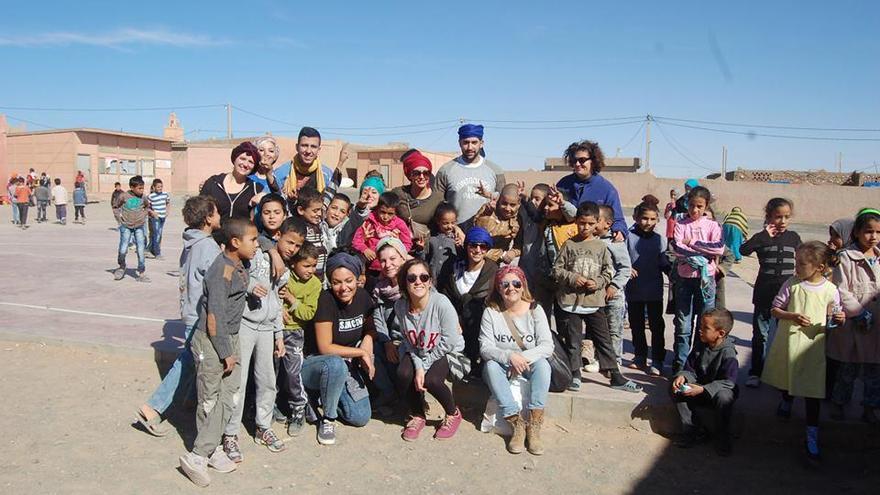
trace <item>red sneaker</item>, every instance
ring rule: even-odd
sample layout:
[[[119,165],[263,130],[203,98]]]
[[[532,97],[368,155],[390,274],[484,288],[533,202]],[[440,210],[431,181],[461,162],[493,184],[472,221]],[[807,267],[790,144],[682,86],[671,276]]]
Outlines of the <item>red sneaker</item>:
[[[435,433],[434,438],[440,440],[450,439],[454,436],[462,420],[462,416],[460,410],[456,408],[455,414],[446,416]]]
[[[406,441],[413,441],[417,440],[421,432],[424,428],[426,424],[426,419],[423,417],[413,416],[406,425],[402,433],[402,438]]]

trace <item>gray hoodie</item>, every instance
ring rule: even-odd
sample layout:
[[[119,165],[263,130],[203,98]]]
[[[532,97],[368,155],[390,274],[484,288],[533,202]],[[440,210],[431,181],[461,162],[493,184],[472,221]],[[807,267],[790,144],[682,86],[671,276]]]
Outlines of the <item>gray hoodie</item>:
[[[504,365],[509,365],[510,356],[514,353],[519,353],[528,360],[530,364],[542,358],[547,359],[554,353],[554,344],[546,315],[541,308],[532,308],[525,315],[511,318],[516,326],[526,350],[521,349],[513,338],[512,333],[502,313],[488,306],[483,313],[480,334],[480,356],[486,360],[493,360]]]
[[[250,262],[248,269],[249,275],[247,304],[242,319],[242,325],[256,331],[273,331],[279,339],[284,326],[281,312],[283,308],[278,292],[279,288],[286,287],[290,274],[287,269],[277,282],[272,282],[272,268],[269,253],[258,248],[254,257]],[[258,297],[253,292],[257,285],[264,287],[268,293],[265,297]]]
[[[464,340],[459,329],[459,322],[456,310],[447,297],[431,288],[427,307],[421,313],[413,315],[409,311],[409,304],[404,296],[395,303],[394,309],[400,324],[401,332],[404,336],[399,351],[401,355],[410,354],[415,368],[427,371],[439,359],[450,353],[464,351]]]
[[[199,302],[204,296],[202,281],[206,272],[213,262],[221,253],[221,249],[211,236],[198,229],[187,229],[183,233],[184,244],[180,259],[179,282],[181,319],[187,328],[194,327],[198,319],[198,312]]]
[[[632,266],[627,244],[626,242],[613,242],[613,236],[606,236],[601,238],[606,244],[611,255],[612,262],[615,272],[609,285],[616,287],[618,291],[614,299],[622,298],[623,296],[625,287],[631,276]]]

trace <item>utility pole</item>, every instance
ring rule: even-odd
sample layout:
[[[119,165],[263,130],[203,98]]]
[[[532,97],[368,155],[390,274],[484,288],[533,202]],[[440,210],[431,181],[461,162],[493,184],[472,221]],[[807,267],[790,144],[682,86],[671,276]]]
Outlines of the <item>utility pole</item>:
[[[722,180],[726,180],[727,165],[727,150],[726,146],[722,146],[722,153],[721,174],[721,178]]]
[[[646,173],[651,173],[650,162],[650,151],[651,139],[650,134],[652,118],[649,113],[646,117],[646,144],[645,161]]]
[[[232,122],[232,105],[229,103],[226,104],[227,122],[227,139],[233,139]]]

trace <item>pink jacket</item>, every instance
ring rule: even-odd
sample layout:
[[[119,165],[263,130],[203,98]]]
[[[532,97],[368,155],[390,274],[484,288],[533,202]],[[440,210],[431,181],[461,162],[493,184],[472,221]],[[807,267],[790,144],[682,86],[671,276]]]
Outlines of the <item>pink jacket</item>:
[[[684,259],[690,256],[700,254],[709,259],[709,273],[714,276],[717,267],[716,258],[724,253],[721,225],[705,216],[696,220],[686,217],[676,221],[674,230],[675,254],[678,261],[677,266],[679,276],[683,278],[699,278],[700,274],[698,270],[687,264]]]
[[[352,240],[352,247],[363,253],[366,249],[375,251],[377,244],[382,238],[390,235],[399,238],[408,251],[412,248],[412,234],[404,220],[399,217],[395,216],[388,225],[381,224],[373,211],[364,221],[363,225],[357,228]],[[375,258],[370,264],[368,268],[372,270],[381,270],[379,259]],[[365,232],[370,231],[370,235],[368,238]]]
[[[842,306],[847,319],[844,325],[827,331],[826,352],[829,357],[846,363],[880,363],[880,268],[879,261],[872,266],[868,264],[863,253],[856,246],[849,246],[839,254],[840,262],[833,272],[832,281],[838,286]],[[873,314],[871,327],[865,327],[865,320],[858,317],[866,310]],[[880,256],[880,249],[875,248],[875,255]]]

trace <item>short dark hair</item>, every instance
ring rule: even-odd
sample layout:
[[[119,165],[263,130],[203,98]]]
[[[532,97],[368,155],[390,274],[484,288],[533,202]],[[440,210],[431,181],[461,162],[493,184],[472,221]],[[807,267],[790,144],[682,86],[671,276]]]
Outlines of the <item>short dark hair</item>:
[[[299,143],[303,137],[312,138],[318,138],[321,142],[321,136],[318,130],[312,127],[305,126],[301,128],[298,134],[297,143]]]
[[[398,281],[398,286],[400,289],[400,294],[403,299],[408,300],[407,279],[408,272],[415,266],[422,266],[433,279],[434,277],[429,264],[424,260],[418,257],[414,257],[403,264],[400,268],[397,275]]]
[[[121,183],[119,182],[115,182],[114,185],[114,187],[119,186],[121,187]]]
[[[614,218],[614,212],[613,208],[607,205],[599,205],[599,216],[605,219],[613,222]]]
[[[793,212],[793,203],[789,200],[785,198],[777,197],[769,200],[764,209],[765,215],[765,219],[769,219],[771,214],[778,208],[786,206]]]
[[[701,319],[707,317],[712,319],[716,326],[723,330],[726,336],[728,336],[733,327],[734,322],[734,318],[731,312],[726,309],[720,308],[714,308],[704,311],[701,316]]]
[[[163,184],[163,182],[162,180],[158,178],[154,178],[151,184],[152,187],[154,187],[159,184]]]
[[[535,184],[532,188],[532,192],[533,191],[537,190],[543,192],[545,196],[549,194],[551,190],[550,185],[545,183],[537,183],[539,184]]]
[[[293,256],[292,262],[295,263],[308,259],[313,259],[317,260],[320,255],[320,251],[318,247],[314,244],[310,242],[306,241],[302,245],[297,253]]]
[[[132,188],[139,186],[144,186],[145,182],[142,176],[138,175],[135,175],[129,179],[129,187]]]
[[[590,201],[586,201],[579,205],[577,209],[576,217],[593,217],[597,219],[599,218],[600,212],[599,205],[595,203]]]
[[[335,193],[332,198],[330,202],[339,200],[347,204],[348,208],[350,209],[352,203],[350,198],[345,194],[341,193]]]
[[[605,157],[597,142],[586,140],[575,142],[568,146],[563,155],[566,164],[571,165],[575,159],[576,152],[585,151],[590,155],[591,174],[594,175],[600,172],[605,167]]]
[[[284,220],[279,228],[279,235],[284,235],[290,232],[298,234],[302,237],[305,238],[307,231],[306,222],[299,217],[293,216]]]
[[[205,195],[199,195],[188,198],[185,203],[182,212],[185,223],[189,228],[199,229],[205,225],[208,217],[212,215],[217,208],[216,201],[213,197]]]
[[[278,202],[286,212],[287,203],[284,197],[277,193],[268,193],[260,200],[259,205],[261,211],[265,205],[271,202]]]
[[[222,235],[228,249],[230,248],[232,239],[243,239],[249,227],[256,228],[252,221],[246,218],[236,217],[227,217],[223,219],[222,226]]]
[[[395,193],[391,192],[384,192],[379,196],[377,206],[378,207],[392,208],[396,210],[400,204],[400,200],[399,196]]]
[[[54,181],[55,185],[60,185],[61,183],[61,179],[59,178],[55,178]]]
[[[298,190],[297,196],[296,207],[308,208],[310,206],[315,203],[322,203],[322,195],[314,187],[306,187]]]

